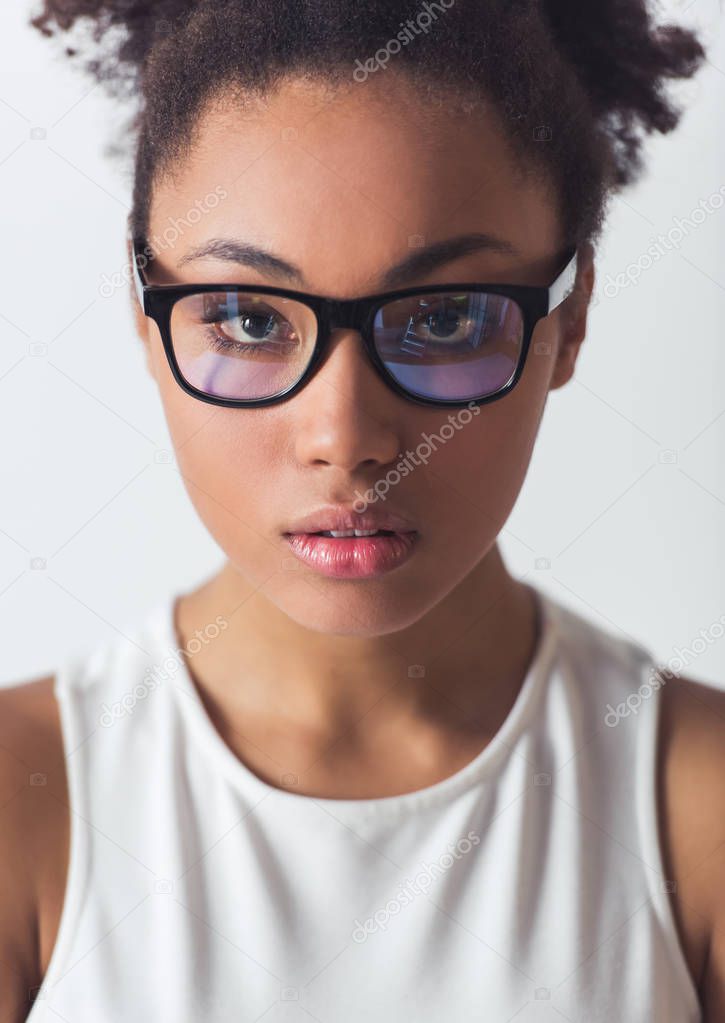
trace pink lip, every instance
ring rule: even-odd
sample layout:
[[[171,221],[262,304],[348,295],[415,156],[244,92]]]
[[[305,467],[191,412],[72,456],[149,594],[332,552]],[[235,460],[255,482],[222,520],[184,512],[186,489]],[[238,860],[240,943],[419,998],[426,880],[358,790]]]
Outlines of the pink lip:
[[[341,532],[353,530],[384,530],[402,534],[416,532],[415,523],[406,516],[384,508],[371,507],[362,512],[358,512],[344,504],[330,504],[322,507],[293,521],[284,531],[284,535],[332,531]]]
[[[296,556],[307,565],[325,576],[343,579],[360,579],[380,576],[400,566],[410,558],[417,544],[418,534],[413,531],[384,536],[350,537],[336,539],[303,532],[285,534],[285,538]]]

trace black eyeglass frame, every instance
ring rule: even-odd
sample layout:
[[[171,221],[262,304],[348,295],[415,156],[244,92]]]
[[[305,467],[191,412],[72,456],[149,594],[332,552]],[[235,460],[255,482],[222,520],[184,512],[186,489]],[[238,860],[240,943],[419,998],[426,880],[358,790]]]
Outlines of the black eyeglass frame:
[[[149,285],[141,262],[146,242],[142,239],[129,237],[132,254],[135,290],[143,313],[157,323],[170,369],[177,383],[190,396],[217,406],[245,408],[269,406],[290,399],[306,385],[319,367],[328,348],[333,330],[344,328],[353,329],[359,333],[369,360],[384,382],[398,395],[417,404],[440,408],[460,408],[490,403],[509,394],[521,377],[537,323],[556,309],[572,293],[576,281],[578,254],[576,246],[567,251],[565,265],[550,286],[492,284],[468,282],[414,287],[363,296],[355,299],[341,300],[285,288],[252,284]],[[484,292],[513,299],[523,312],[524,334],[516,368],[510,380],[496,392],[476,398],[443,400],[421,396],[407,390],[390,374],[375,346],[373,330],[375,318],[381,308],[391,302],[415,295],[431,295],[455,291]],[[265,398],[237,399],[214,396],[196,388],[183,377],[174,351],[171,333],[171,317],[173,306],[179,299],[196,294],[232,291],[245,292],[289,298],[305,305],[316,315],[317,335],[310,360],[301,377],[285,391]]]

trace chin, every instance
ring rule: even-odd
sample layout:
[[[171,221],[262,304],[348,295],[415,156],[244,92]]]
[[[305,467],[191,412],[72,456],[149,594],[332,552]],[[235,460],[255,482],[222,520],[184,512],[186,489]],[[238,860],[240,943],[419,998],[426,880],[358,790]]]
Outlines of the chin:
[[[422,600],[423,588],[401,581],[395,586],[391,575],[380,579],[355,581],[322,579],[308,574],[295,579],[294,585],[289,579],[271,579],[263,589],[265,596],[286,616],[303,628],[322,634],[370,638],[396,633],[413,625],[422,618],[439,599],[438,594],[431,594],[428,601]]]

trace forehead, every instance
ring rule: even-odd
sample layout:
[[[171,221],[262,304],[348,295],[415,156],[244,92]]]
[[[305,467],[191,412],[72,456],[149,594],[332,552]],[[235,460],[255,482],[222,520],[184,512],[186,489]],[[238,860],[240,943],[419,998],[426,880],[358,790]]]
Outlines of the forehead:
[[[321,289],[343,291],[373,284],[381,272],[415,247],[477,230],[505,238],[531,262],[546,261],[560,245],[558,215],[547,184],[523,174],[495,112],[486,102],[461,103],[449,94],[423,96],[413,85],[387,71],[364,83],[340,86],[290,79],[260,99],[243,99],[230,92],[211,101],[201,113],[187,155],[156,183],[151,210],[151,234],[162,235],[167,222],[182,227],[166,262],[173,267],[185,253],[208,238],[223,236],[261,245],[303,268],[307,280]],[[486,255],[491,270],[511,268],[511,257]]]

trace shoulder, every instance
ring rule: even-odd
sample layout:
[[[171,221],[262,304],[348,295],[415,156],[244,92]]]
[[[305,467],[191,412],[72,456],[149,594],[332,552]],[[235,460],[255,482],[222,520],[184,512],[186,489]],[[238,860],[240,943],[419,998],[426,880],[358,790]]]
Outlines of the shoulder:
[[[54,939],[53,924],[59,913],[65,879],[68,833],[68,806],[63,743],[52,676],[0,689],[0,805],[2,816],[0,831],[0,888],[4,892],[0,914],[0,1015],[9,1021],[26,1019],[30,991],[40,983],[41,971],[49,956],[49,946]]]
[[[673,885],[673,908],[682,936],[692,973],[710,1014],[704,1020],[725,1018],[725,691],[694,679],[675,676],[667,680],[661,690],[658,757],[658,787],[664,864]]]

